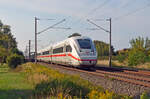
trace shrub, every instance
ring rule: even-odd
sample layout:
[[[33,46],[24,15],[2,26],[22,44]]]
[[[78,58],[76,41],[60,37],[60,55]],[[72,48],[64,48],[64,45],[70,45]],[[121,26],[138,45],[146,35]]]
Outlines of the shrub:
[[[117,95],[114,93],[107,90],[102,92],[102,91],[93,90],[88,94],[88,98],[91,99],[133,99],[131,97],[127,96],[121,96]]]
[[[145,61],[148,62],[150,62],[150,56],[147,56]]]
[[[150,99],[150,97],[146,94],[148,93],[144,92],[140,95],[140,99]]]
[[[124,60],[128,57],[126,55],[120,54],[117,56],[118,61],[120,62],[124,62]]]
[[[132,50],[129,52],[128,61],[128,65],[131,66],[137,65],[143,63],[147,62],[146,61],[146,57],[145,53],[139,50]]]
[[[35,94],[49,96],[56,96],[56,97],[60,95],[60,93],[62,97],[65,98],[77,96],[79,98],[80,96],[80,98],[87,95],[89,93],[90,89],[82,86],[83,85],[77,85],[79,84],[75,83],[68,79],[55,79],[49,82],[45,81],[41,83],[36,85],[35,90]]]
[[[18,65],[22,63],[23,61],[23,57],[19,55],[15,54],[11,54],[11,55],[7,57],[7,63],[10,68],[16,68],[17,66]]]

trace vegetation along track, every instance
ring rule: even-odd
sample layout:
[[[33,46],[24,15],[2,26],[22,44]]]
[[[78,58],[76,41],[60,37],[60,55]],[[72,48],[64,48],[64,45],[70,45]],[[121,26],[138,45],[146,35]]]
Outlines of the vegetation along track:
[[[55,68],[60,68],[72,71],[76,71],[86,73],[89,75],[89,74],[97,76],[99,76],[112,79],[126,82],[134,84],[143,86],[148,87],[150,88],[150,76],[149,74],[150,72],[146,71],[148,72],[144,71],[138,71],[140,72],[136,71],[131,71],[125,70],[118,72],[120,71],[108,71],[97,69],[95,71],[87,70],[79,69],[75,68],[71,68],[67,66],[62,66],[50,64],[44,63],[39,63],[47,66],[49,65],[57,67]],[[145,75],[147,76],[144,76]]]

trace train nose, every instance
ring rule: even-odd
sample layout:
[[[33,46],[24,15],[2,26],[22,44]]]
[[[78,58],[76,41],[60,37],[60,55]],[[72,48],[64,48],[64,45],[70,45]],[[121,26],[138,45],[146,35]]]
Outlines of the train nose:
[[[95,65],[97,63],[97,59],[95,58],[89,59],[85,58],[87,59],[83,58],[82,58],[80,62],[79,61],[80,65]]]

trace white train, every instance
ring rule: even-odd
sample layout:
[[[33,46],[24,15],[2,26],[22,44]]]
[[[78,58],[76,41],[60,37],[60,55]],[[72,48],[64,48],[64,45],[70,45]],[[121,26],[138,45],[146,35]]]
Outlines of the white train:
[[[53,63],[66,65],[70,66],[79,67],[88,67],[95,66],[97,62],[97,54],[96,49],[94,45],[94,44],[91,39],[87,37],[77,36],[76,37],[72,37],[58,43],[54,45],[48,47],[39,51],[37,55],[37,60],[40,61],[49,62]]]

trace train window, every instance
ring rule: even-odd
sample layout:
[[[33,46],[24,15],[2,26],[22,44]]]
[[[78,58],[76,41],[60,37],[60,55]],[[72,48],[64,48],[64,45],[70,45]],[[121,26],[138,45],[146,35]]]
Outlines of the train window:
[[[49,51],[44,52],[47,54],[49,54]]]
[[[77,39],[78,42],[80,46],[80,48],[85,49],[91,49],[91,41],[88,39]]]
[[[53,49],[53,53],[55,54],[56,53],[63,53],[63,47],[61,47],[59,48]]]
[[[36,54],[39,55],[41,55],[41,53]]]
[[[49,54],[49,51],[46,51],[42,53],[44,55]]]
[[[72,52],[72,49],[70,45],[67,45],[66,48],[66,52]]]

